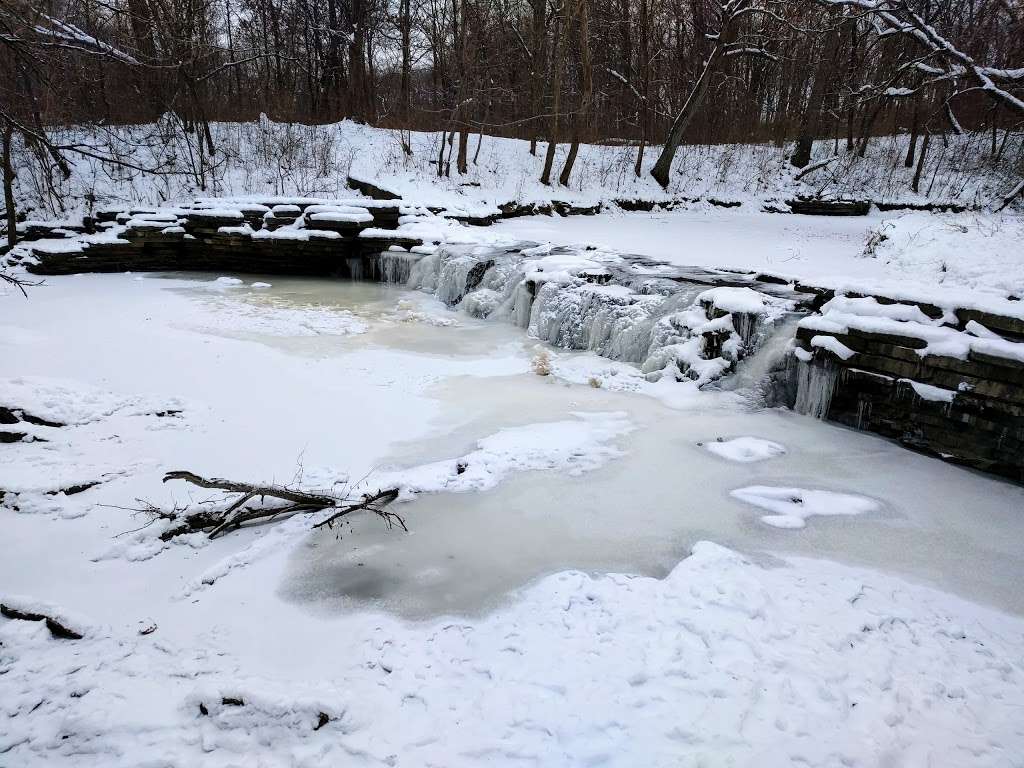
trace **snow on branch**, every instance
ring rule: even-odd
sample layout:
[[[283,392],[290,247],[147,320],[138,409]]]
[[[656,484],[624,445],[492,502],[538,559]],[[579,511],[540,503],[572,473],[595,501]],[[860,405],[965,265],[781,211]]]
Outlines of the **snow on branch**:
[[[330,527],[340,518],[358,511],[368,511],[383,519],[389,529],[395,525],[407,531],[403,517],[386,509],[399,495],[398,489],[388,489],[366,494],[357,499],[332,492],[309,492],[286,486],[235,481],[219,478],[207,478],[188,471],[172,471],[165,474],[164,481],[181,480],[201,488],[222,491],[227,494],[223,505],[191,511],[186,507],[164,510],[152,504],[141,502],[144,506],[136,511],[149,515],[153,521],[162,520],[169,521],[170,525],[161,535],[161,539],[168,541],[177,536],[190,533],[206,532],[210,539],[235,530],[246,524],[286,518],[298,514],[310,514],[327,511],[328,516],[314,524],[313,528]]]
[[[917,65],[923,71],[945,79],[963,78],[973,80],[979,90],[986,92],[990,97],[1020,113],[1024,113],[1024,100],[997,83],[1015,83],[1024,81],[1024,68],[999,68],[982,65],[957,47],[928,23],[904,0],[815,0],[823,5],[841,8],[853,8],[872,16],[884,24],[888,33],[904,35],[914,40],[928,51],[941,59],[948,66],[939,68],[924,64]]]
[[[132,66],[141,66],[140,62],[130,54],[92,36],[73,24],[55,18],[39,11],[39,15],[44,23],[37,23],[32,25],[32,30],[41,37],[51,39],[57,47],[106,56]]]
[[[725,56],[752,56],[761,57],[773,61],[778,61],[778,57],[762,48],[746,46],[726,46],[724,53]]]

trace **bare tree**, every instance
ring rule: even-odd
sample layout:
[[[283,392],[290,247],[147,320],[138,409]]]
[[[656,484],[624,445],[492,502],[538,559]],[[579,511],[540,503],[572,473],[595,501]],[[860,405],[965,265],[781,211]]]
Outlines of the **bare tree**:
[[[770,59],[776,58],[766,48],[765,38],[759,32],[742,30],[743,23],[750,17],[761,14],[775,16],[773,11],[755,4],[756,0],[727,0],[717,8],[717,24],[715,29],[705,35],[712,44],[712,48],[697,78],[670,127],[661,153],[650,173],[663,188],[668,188],[670,169],[676,152],[683,139],[687,129],[700,109],[708,92],[712,80],[722,61],[732,56],[758,56]]]

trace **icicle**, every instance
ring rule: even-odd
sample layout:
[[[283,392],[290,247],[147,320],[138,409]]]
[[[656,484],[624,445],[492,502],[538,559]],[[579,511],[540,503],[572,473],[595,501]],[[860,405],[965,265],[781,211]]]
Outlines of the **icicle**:
[[[411,276],[415,265],[425,257],[420,255],[401,251],[386,251],[377,255],[376,259],[377,271],[382,281],[389,284],[404,285],[410,283]]]
[[[795,412],[821,419],[827,418],[838,375],[838,367],[828,360],[813,360],[809,362],[800,361],[798,369],[798,385],[796,401],[794,408]]]
[[[529,287],[525,281],[521,281],[515,288],[512,299],[512,307],[510,319],[514,324],[521,328],[526,329],[530,326],[534,297]]]
[[[347,257],[346,262],[351,280],[360,281],[365,279],[364,274],[364,261],[363,257]]]
[[[433,293],[436,290],[440,263],[440,256],[436,252],[425,256],[410,267],[410,273],[407,283],[407,287]]]

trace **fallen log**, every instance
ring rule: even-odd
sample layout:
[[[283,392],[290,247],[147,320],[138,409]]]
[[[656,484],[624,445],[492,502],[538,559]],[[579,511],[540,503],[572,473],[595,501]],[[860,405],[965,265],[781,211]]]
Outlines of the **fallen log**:
[[[188,471],[173,471],[166,474],[163,481],[181,480],[201,488],[222,491],[228,494],[223,508],[208,508],[189,513],[188,507],[167,511],[148,504],[139,511],[145,512],[157,519],[169,520],[175,523],[161,534],[160,538],[166,541],[183,534],[205,532],[211,539],[238,529],[245,524],[325,511],[331,512],[326,518],[316,523],[313,528],[331,527],[341,518],[359,511],[368,511],[383,519],[389,528],[396,525],[407,531],[403,517],[385,508],[399,496],[398,489],[379,490],[354,499],[348,496],[329,492],[308,492],[286,486],[235,481],[222,478],[207,478]]]

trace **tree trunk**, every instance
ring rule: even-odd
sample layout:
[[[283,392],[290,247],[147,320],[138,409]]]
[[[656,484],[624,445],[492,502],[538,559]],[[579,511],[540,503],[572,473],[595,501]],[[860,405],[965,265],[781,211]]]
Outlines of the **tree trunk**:
[[[639,0],[638,31],[639,35],[639,65],[638,69],[641,79],[641,97],[639,111],[640,142],[638,147],[634,169],[634,173],[637,178],[641,177],[645,150],[648,134],[650,86],[650,52],[649,48],[650,32],[650,25],[648,17],[648,0]]]
[[[468,153],[469,133],[467,129],[463,128],[459,130],[458,139],[457,168],[457,172],[461,175],[465,175],[468,171]]]
[[[400,0],[399,20],[401,39],[401,66],[400,89],[400,107],[401,115],[407,124],[411,110],[411,0]]]
[[[572,169],[578,153],[582,129],[590,111],[590,103],[592,98],[593,84],[591,55],[589,35],[589,0],[579,0],[577,9],[578,21],[578,38],[580,53],[581,76],[583,80],[583,86],[576,114],[574,118],[572,142],[566,160],[559,178],[559,183],[564,186],[568,186]]]
[[[832,43],[831,36],[827,36],[825,43],[825,50],[819,52],[819,63],[814,75],[814,79],[808,99],[801,116],[800,126],[795,150],[790,161],[795,168],[804,168],[810,163],[813,147],[813,143],[817,134],[821,112],[828,84],[831,79],[831,59],[825,54]]]
[[[562,19],[561,15],[565,9],[564,1],[560,13],[556,20],[555,34],[556,38],[556,47],[553,59],[552,87],[552,114],[549,129],[549,136],[541,180],[544,185],[550,185],[551,174],[558,138],[562,72],[564,68],[564,60],[565,38],[568,34],[569,24],[567,19]]]
[[[351,75],[349,85],[349,115],[356,121],[365,122],[368,118],[365,48],[364,40],[365,30],[365,0],[352,0],[351,8],[353,29],[349,44],[349,71]]]
[[[444,165],[445,149],[447,134],[447,130],[442,130],[441,135],[440,149],[438,155],[437,163],[438,171],[438,177],[442,177],[444,175],[443,171]]]
[[[13,127],[7,123],[2,135],[2,162],[4,201],[6,213],[7,241],[9,247],[13,248],[17,242],[17,226],[16,205],[13,190],[15,175],[11,159],[13,139]]]
[[[531,118],[535,121],[539,119],[541,96],[540,82],[545,51],[545,40],[544,28],[546,5],[546,0],[531,0],[532,16],[531,65],[529,74],[530,80],[530,100]],[[530,138],[530,155],[536,155],[538,129],[532,122]]]
[[[871,131],[875,122],[883,109],[885,105],[883,100],[879,99],[874,109],[863,118],[861,128],[861,136],[857,154],[860,158],[865,158],[867,148],[870,141]]]
[[[919,128],[920,110],[920,102],[919,97],[915,96],[908,150],[905,158],[904,165],[908,169],[914,167]]]
[[[724,52],[725,42],[720,39],[715,45],[701,73],[672,124],[661,153],[651,171],[651,175],[664,188],[668,187],[670,170],[674,156],[691,121],[698,111],[710,85],[711,78]],[[720,36],[724,36],[724,29]]]
[[[911,188],[914,193],[918,193],[921,179],[925,162],[926,156],[930,141],[930,134],[926,129],[923,141],[921,147]]]

